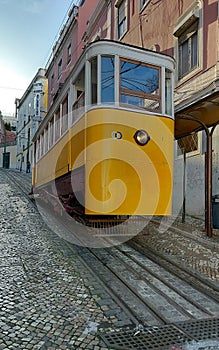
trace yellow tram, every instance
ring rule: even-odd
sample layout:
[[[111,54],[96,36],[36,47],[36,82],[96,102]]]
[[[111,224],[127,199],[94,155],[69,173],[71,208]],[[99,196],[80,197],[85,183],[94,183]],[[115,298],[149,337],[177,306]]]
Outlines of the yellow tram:
[[[172,202],[173,161],[174,131],[173,92],[174,60],[169,56],[134,46],[108,40],[101,40],[89,44],[74,67],[70,76],[65,83],[56,101],[51,107],[47,115],[41,124],[34,138],[34,148],[35,158],[33,170],[33,191],[39,193],[41,198],[66,211],[73,217],[79,216],[89,221],[89,218],[109,218],[113,219],[135,215],[171,215]]]

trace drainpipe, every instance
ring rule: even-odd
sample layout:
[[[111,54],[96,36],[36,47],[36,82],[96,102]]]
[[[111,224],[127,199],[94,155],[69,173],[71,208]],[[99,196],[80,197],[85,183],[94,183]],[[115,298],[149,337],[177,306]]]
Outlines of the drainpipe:
[[[185,223],[186,209],[186,151],[187,150],[183,149],[183,161],[184,159],[183,166],[183,200],[182,217],[182,223]]]

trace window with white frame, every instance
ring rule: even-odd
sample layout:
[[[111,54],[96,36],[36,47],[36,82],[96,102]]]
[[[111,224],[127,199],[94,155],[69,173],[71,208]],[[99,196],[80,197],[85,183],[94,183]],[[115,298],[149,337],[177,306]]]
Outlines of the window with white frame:
[[[122,36],[127,30],[127,0],[124,0],[120,2],[118,6],[118,12],[117,23],[117,27],[118,39],[122,37]]]

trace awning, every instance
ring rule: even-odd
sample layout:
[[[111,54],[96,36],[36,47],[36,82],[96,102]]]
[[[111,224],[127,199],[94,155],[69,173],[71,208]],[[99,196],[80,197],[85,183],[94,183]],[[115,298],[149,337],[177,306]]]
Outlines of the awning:
[[[185,136],[197,131],[203,130],[205,128],[200,124],[203,123],[207,127],[211,127],[218,123],[219,123],[219,92],[218,92],[203,100],[197,102],[184,109],[176,110],[175,115],[175,138],[178,139]],[[194,118],[199,121],[199,123],[190,119]]]

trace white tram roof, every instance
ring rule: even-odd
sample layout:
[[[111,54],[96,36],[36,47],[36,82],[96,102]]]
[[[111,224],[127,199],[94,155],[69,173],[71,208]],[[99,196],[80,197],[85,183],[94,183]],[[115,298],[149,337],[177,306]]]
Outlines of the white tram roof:
[[[121,42],[110,40],[99,40],[89,44],[86,48],[86,59],[88,60],[95,56],[99,55],[117,55],[124,58],[128,59],[147,63],[158,66],[164,66],[170,70],[174,70],[175,66],[175,60],[171,56],[158,52],[129,44]]]
[[[149,64],[156,66],[164,67],[174,72],[175,66],[175,60],[171,56],[158,52],[129,44],[112,40],[104,39],[105,40],[100,40],[89,43],[85,48],[84,51],[75,64],[71,72],[66,80],[63,85],[63,90],[68,90],[70,80],[74,80],[85,65],[85,61],[89,60],[98,55],[108,55],[122,57],[122,58]],[[57,97],[56,103],[52,104],[47,114],[41,123],[36,133],[33,138],[33,142],[37,139],[42,131],[48,123],[51,118],[57,107],[57,103],[59,99]]]

